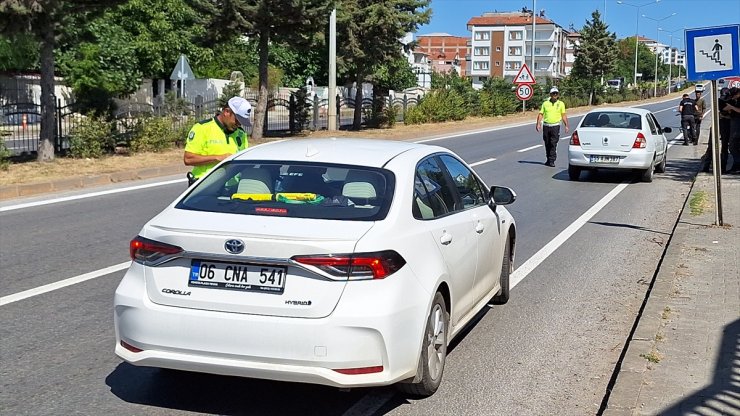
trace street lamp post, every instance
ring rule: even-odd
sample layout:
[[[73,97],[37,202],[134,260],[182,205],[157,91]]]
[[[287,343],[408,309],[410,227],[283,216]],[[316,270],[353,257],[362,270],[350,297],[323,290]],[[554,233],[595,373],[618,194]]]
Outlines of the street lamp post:
[[[634,76],[634,84],[635,88],[637,84],[637,70],[638,56],[639,34],[639,24],[640,8],[651,5],[656,4],[662,0],[656,0],[640,5],[636,5],[624,2],[620,0],[621,1],[617,1],[617,4],[630,6],[635,7],[637,12],[636,19],[636,27],[635,44],[636,42],[635,51]]]
[[[642,17],[656,22],[656,42],[660,43],[658,40],[660,28],[659,25],[660,22],[676,15],[675,12],[667,16],[659,19],[652,18],[643,14]],[[656,56],[655,61],[654,84],[654,97],[657,96],[657,74],[658,52],[658,47],[656,43],[655,52]]]
[[[668,92],[671,92],[672,71],[673,61],[674,63],[673,54],[673,33],[682,30],[686,29],[682,28],[670,31],[660,28],[657,29],[664,32],[669,34],[670,43],[669,50],[669,65],[668,88]],[[680,77],[680,71],[679,73],[679,79]]]

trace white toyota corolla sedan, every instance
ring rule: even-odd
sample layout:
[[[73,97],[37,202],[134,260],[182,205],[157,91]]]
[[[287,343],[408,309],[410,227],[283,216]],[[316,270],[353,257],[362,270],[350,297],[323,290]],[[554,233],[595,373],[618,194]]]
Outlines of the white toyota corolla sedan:
[[[130,244],[131,265],[114,294],[115,354],[135,365],[343,387],[377,386],[398,383],[401,389],[418,396],[432,395],[440,385],[449,342],[488,302],[505,303],[509,297],[509,276],[513,268],[516,231],[514,219],[502,205],[514,202],[516,195],[508,187],[489,187],[457,156],[443,147],[382,140],[320,139],[283,141],[254,147],[227,159],[146,224]]]
[[[650,110],[638,108],[618,107],[612,108],[606,107],[592,110],[584,116],[576,129],[571,135],[568,156],[569,166],[568,171],[570,180],[578,180],[583,169],[597,169],[601,168],[620,169],[631,169],[639,172],[642,180],[646,182],[652,182],[654,172],[665,172],[668,144],[664,134],[672,131],[670,127],[663,128]]]

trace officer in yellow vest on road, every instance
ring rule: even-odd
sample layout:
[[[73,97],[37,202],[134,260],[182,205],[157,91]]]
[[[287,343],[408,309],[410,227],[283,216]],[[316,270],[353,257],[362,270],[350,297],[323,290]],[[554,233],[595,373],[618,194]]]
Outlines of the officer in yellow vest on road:
[[[243,128],[251,125],[250,117],[252,108],[249,102],[241,97],[232,97],[224,107],[213,118],[201,121],[193,126],[188,135],[184,153],[184,165],[194,167],[188,175],[190,185],[224,159],[248,147],[248,136]]]
[[[543,134],[543,138],[547,157],[546,166],[555,167],[556,153],[557,145],[559,142],[560,126],[561,120],[565,127],[565,132],[569,133],[569,127],[565,104],[559,100],[559,91],[557,87],[552,87],[550,91],[550,96],[549,100],[544,101],[539,112],[536,124],[536,130],[539,132],[542,128]]]

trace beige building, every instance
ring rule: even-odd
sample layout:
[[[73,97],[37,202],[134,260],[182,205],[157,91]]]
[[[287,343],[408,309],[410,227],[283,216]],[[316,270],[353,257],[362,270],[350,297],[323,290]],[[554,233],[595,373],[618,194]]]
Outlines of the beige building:
[[[515,77],[525,62],[529,67],[535,78],[563,78],[566,74],[566,54],[567,32],[559,25],[544,16],[544,11],[536,16],[529,12],[494,12],[471,18],[468,22],[468,29],[471,33],[471,53],[468,74],[472,79],[473,87],[480,88],[485,81],[492,77]],[[533,18],[536,19],[536,34],[532,37],[532,28]],[[531,65],[532,50],[534,50],[534,64]]]

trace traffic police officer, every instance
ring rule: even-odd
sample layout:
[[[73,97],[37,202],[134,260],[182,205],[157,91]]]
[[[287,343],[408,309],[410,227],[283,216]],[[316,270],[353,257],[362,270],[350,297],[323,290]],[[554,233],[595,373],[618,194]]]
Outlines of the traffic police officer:
[[[561,120],[565,127],[565,132],[569,133],[569,128],[565,104],[558,99],[559,95],[559,91],[557,87],[550,88],[550,99],[543,102],[536,123],[536,130],[539,132],[542,128],[547,158],[545,165],[555,168],[556,153],[557,145],[559,141],[560,127]]]
[[[246,99],[239,97],[232,97],[219,113],[212,118],[195,124],[189,132],[184,153],[184,165],[194,167],[188,177],[191,183],[198,179],[220,162],[231,155],[248,147],[248,136],[242,127],[250,126],[251,105]]]

